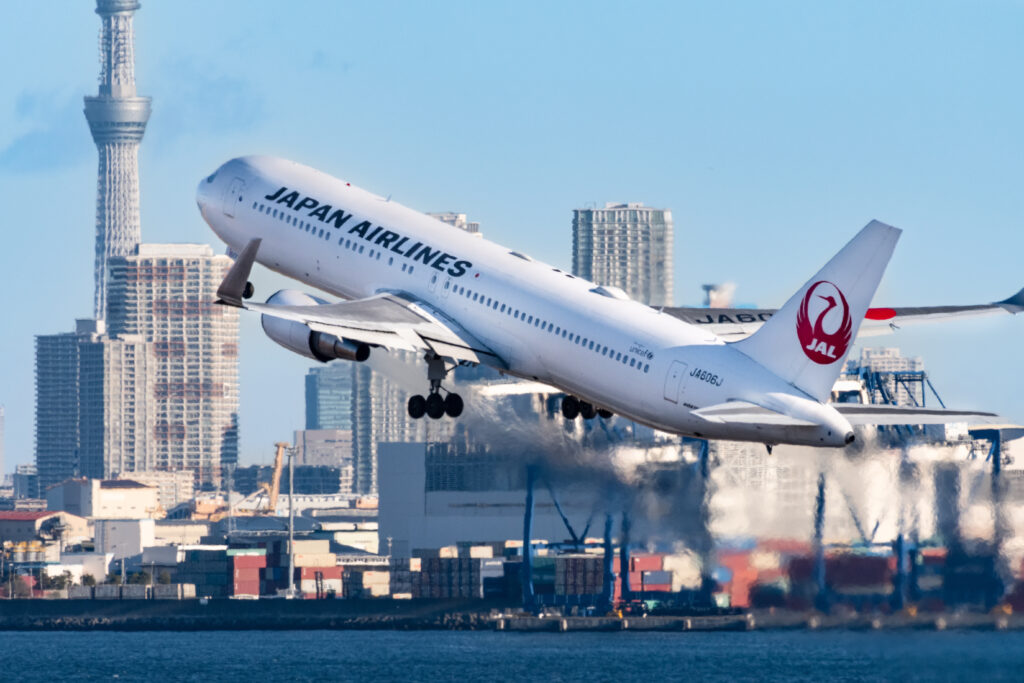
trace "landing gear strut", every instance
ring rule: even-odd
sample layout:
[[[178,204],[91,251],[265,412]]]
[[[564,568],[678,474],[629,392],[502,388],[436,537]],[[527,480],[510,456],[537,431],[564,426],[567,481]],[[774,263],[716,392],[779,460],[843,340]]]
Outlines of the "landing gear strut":
[[[464,403],[460,396],[443,388],[440,384],[449,371],[441,357],[432,353],[427,355],[428,369],[428,379],[430,383],[430,391],[428,396],[416,395],[410,397],[407,407],[409,416],[414,419],[418,419],[426,415],[433,419],[439,419],[446,415],[455,419],[463,413]],[[447,396],[441,397],[441,391],[445,391]]]

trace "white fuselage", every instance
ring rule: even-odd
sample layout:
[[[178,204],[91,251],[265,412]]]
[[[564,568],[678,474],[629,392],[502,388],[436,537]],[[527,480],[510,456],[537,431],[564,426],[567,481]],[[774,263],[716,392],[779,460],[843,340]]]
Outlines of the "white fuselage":
[[[811,398],[710,333],[637,302],[600,293],[594,284],[298,163],[271,157],[244,157],[227,162],[199,185],[198,202],[205,221],[230,248],[238,251],[254,238],[262,239],[256,260],[273,270],[348,300],[385,292],[402,292],[424,301],[450,317],[507,362],[506,372],[554,385],[598,406],[666,431],[701,437],[764,442],[843,446],[850,424],[831,408]],[[764,406],[785,406],[786,412],[822,426],[811,431],[783,426],[721,424],[692,414],[694,410],[732,400],[747,401]]]

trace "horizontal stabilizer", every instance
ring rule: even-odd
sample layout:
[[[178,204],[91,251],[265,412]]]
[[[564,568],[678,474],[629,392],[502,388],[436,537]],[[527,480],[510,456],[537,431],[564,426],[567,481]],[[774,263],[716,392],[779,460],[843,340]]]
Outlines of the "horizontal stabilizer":
[[[693,414],[711,422],[727,424],[765,425],[776,426],[805,427],[819,426],[816,423],[791,416],[743,401],[729,401],[729,402],[713,405],[694,411]]]
[[[1002,424],[1006,420],[993,413],[978,411],[964,411],[907,406],[873,405],[850,403],[838,403],[830,405],[853,425],[913,425],[967,423],[971,425],[980,424]]]
[[[995,303],[1008,311],[1015,314],[1024,311],[1024,287],[1020,291],[1013,296]]]

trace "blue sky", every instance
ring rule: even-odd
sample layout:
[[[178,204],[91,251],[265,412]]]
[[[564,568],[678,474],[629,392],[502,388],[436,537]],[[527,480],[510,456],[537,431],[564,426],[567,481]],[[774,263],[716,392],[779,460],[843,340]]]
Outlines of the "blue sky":
[[[571,210],[590,202],[637,201],[673,210],[676,231],[675,294],[679,303],[699,303],[701,283],[734,281],[739,301],[778,306],[862,225],[875,217],[905,230],[875,302],[893,305],[972,303],[1004,298],[1024,285],[1020,256],[1024,210],[1024,93],[1021,88],[1023,2],[570,2],[300,2],[149,0],[136,15],[136,73],[140,94],[153,96],[153,113],[140,153],[143,240],[216,243],[194,208],[195,183],[229,157],[250,153],[278,154],[308,163],[420,210],[465,211],[491,238],[564,268],[571,264]],[[81,109],[83,95],[97,91],[97,19],[90,0],[73,3],[12,3],[0,28],[0,195],[5,211],[0,265],[6,308],[0,342],[0,403],[7,405],[7,467],[33,460],[33,335],[65,331],[91,312],[96,155]],[[872,341],[923,356],[942,397],[950,405],[993,409],[1024,422],[1024,398],[1018,386],[1024,320],[1007,318],[919,328]],[[242,324],[242,462],[270,459],[273,444],[303,425],[302,361],[264,339],[255,319]],[[256,281],[264,293],[282,282],[263,273]]]

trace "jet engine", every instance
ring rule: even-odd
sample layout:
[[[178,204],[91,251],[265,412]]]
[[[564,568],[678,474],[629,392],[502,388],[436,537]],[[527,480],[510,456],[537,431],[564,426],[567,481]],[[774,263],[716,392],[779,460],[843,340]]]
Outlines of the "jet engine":
[[[306,357],[325,362],[336,359],[363,362],[369,357],[370,348],[366,343],[350,341],[330,334],[312,330],[305,324],[264,314],[260,319],[264,331],[269,338],[285,348]],[[295,290],[280,290],[267,299],[268,304],[295,306],[314,306],[328,304],[326,301]]]

